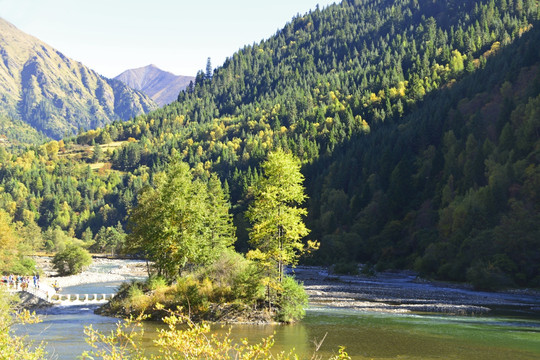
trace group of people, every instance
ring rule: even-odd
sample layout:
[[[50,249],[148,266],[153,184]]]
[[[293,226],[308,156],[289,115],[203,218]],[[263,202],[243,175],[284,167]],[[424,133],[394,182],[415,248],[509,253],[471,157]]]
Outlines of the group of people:
[[[34,287],[39,289],[39,284],[40,278],[39,274],[35,274],[32,278],[29,276],[14,275],[12,274],[8,276],[6,275],[2,276],[2,283],[10,287],[17,289],[21,288],[22,290],[26,290],[29,286],[32,279]]]

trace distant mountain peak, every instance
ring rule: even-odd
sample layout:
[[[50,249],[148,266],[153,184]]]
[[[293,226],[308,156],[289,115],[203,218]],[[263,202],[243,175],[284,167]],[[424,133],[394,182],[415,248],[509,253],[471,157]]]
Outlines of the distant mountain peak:
[[[133,89],[141,91],[153,99],[158,105],[163,106],[168,104],[176,100],[180,91],[186,88],[195,77],[189,76],[176,75],[170,72],[162,70],[153,64],[142,67],[126,70],[114,78],[124,83]]]
[[[13,118],[21,119],[36,129],[53,138],[60,138],[67,133],[76,133],[80,128],[89,129],[103,126],[116,120],[126,120],[137,115],[155,109],[156,105],[151,99],[141,92],[136,91],[117,81],[105,78],[82,64],[69,58],[38,39],[23,32],[7,21],[0,17],[0,110]]]

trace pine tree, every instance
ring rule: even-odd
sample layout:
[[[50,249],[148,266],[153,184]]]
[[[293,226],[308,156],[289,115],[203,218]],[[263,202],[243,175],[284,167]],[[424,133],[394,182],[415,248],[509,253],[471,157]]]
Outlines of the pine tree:
[[[98,163],[103,157],[103,151],[100,146],[96,143],[94,141],[93,145],[93,149],[92,162],[94,163]]]
[[[211,58],[209,56],[207,60],[206,69],[205,78],[209,80],[212,78],[213,74],[213,70],[211,62]]]

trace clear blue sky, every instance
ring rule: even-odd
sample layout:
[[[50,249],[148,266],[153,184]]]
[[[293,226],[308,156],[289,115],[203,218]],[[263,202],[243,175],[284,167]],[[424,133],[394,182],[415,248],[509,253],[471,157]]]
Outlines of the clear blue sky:
[[[213,67],[221,66],[225,59],[244,46],[268,38],[281,28],[297,14],[303,14],[319,5],[321,9],[339,0],[190,0],[22,0],[0,0],[0,17],[12,23],[21,30],[40,39],[73,59],[81,62],[105,76],[114,77],[124,70],[152,64],[178,75],[195,75],[197,71],[205,69],[207,57],[211,57]]]

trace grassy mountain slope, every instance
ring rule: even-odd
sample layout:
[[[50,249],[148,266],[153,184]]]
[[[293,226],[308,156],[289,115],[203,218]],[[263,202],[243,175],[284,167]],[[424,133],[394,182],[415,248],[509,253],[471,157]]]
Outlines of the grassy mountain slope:
[[[22,32],[5,20],[0,19],[0,52],[2,59],[0,63],[0,107],[11,117],[21,119],[39,131],[54,138],[59,138],[65,134],[74,134],[81,128],[87,129],[99,127],[118,119],[126,120],[138,114],[147,112],[155,108],[154,102],[144,95],[128,88],[118,81],[106,79],[83,65],[66,57],[61,53],[35,38]]]
[[[0,138],[5,140],[0,140],[0,144],[4,146],[44,143],[47,139],[44,135],[23,121],[6,116],[0,115]]]
[[[195,78],[191,76],[185,76],[177,75],[161,70],[154,65],[150,65],[140,68],[127,70],[114,78],[120,81],[132,88],[140,91],[146,94],[150,97],[160,106],[164,106],[176,100],[180,91],[185,89]]]
[[[127,209],[136,202],[136,194],[171,157],[179,157],[191,164],[196,174],[205,177],[215,170],[227,184],[234,204],[240,247],[246,247],[244,210],[249,199],[248,187],[259,177],[258,165],[268,151],[279,146],[290,150],[303,160],[307,186],[310,236],[323,242],[313,261],[329,263],[367,262],[379,268],[412,268],[439,278],[474,281],[478,286],[539,284],[539,203],[536,192],[539,177],[538,68],[540,61],[539,2],[475,1],[365,1],[345,2],[298,17],[272,38],[236,52],[210,79],[199,73],[194,86],[181,93],[177,102],[128,122],[118,122],[66,141],[63,151],[52,145],[38,150],[39,160],[27,154],[4,165],[0,178],[5,190],[0,195],[0,205],[29,211],[44,229],[57,226],[80,236],[126,221]],[[93,173],[64,159],[86,158],[93,140],[104,148],[98,173]],[[36,170],[15,176],[29,162]],[[25,211],[12,210],[16,219],[24,218]],[[34,191],[25,195],[17,182]],[[75,182],[68,174],[77,174]]]

